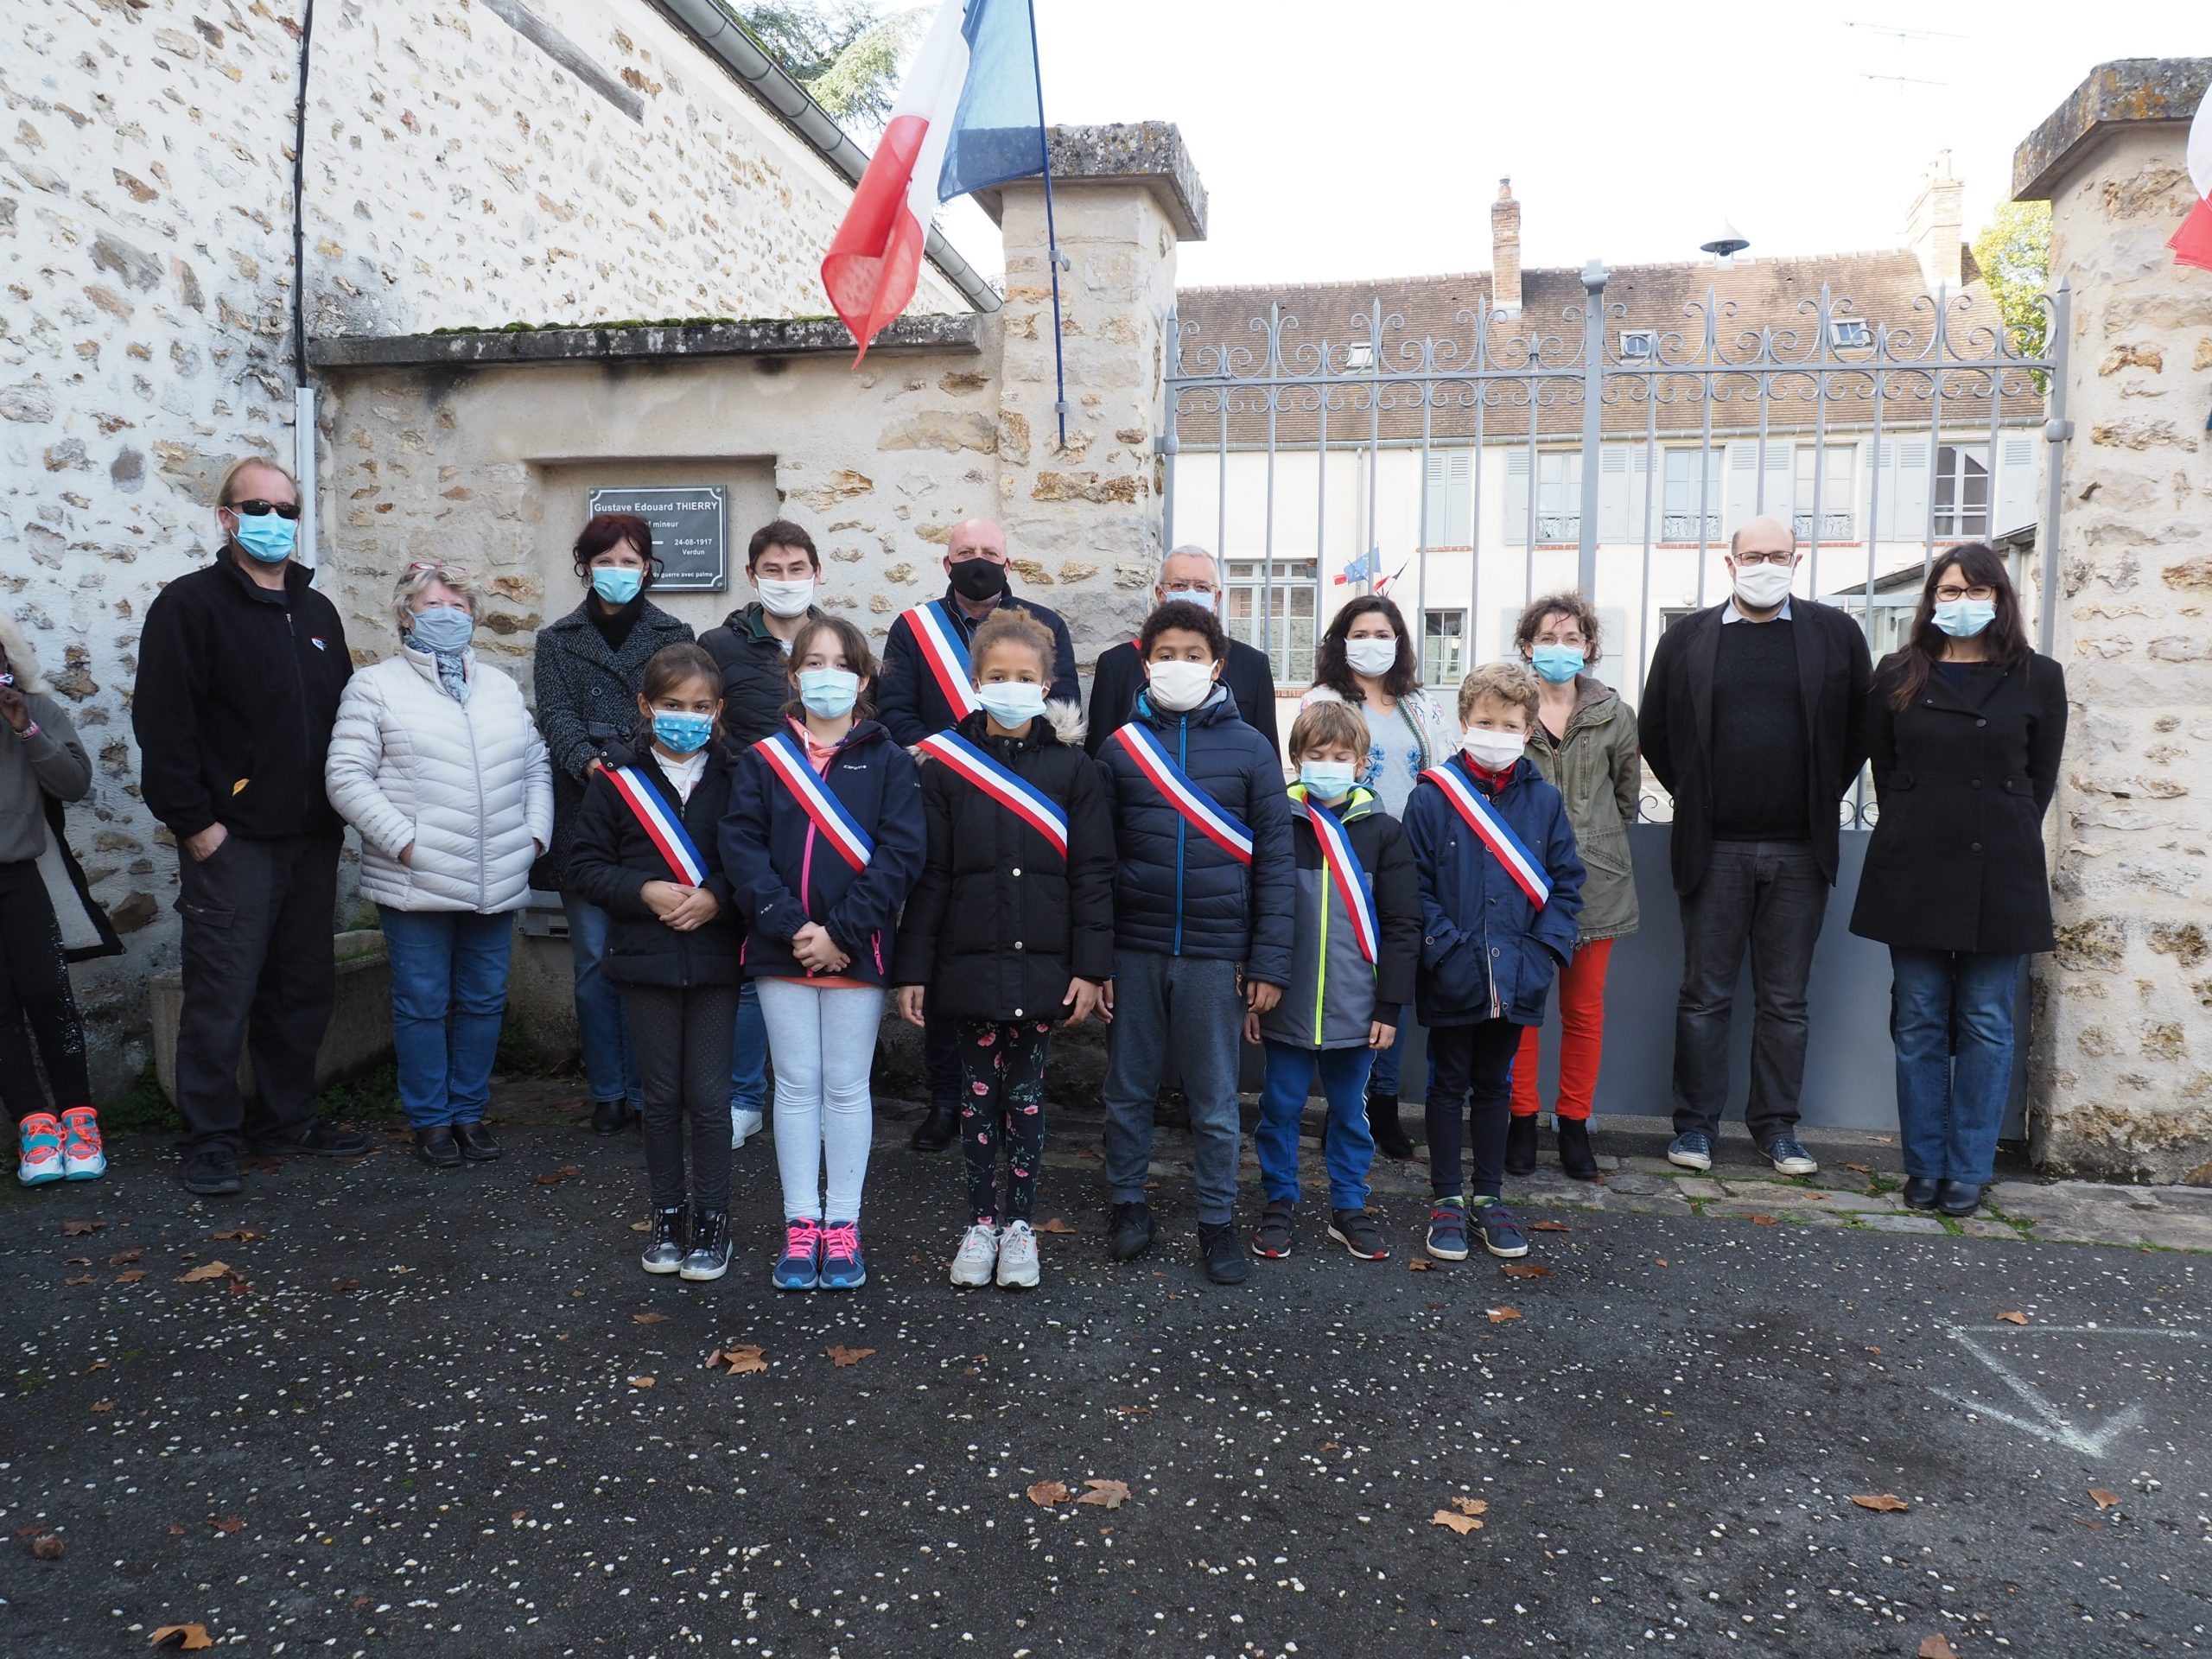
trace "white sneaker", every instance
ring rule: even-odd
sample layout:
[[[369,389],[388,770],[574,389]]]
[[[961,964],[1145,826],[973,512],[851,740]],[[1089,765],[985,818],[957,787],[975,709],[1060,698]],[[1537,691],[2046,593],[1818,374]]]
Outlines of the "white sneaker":
[[[764,1128],[764,1116],[762,1112],[732,1107],[731,1111],[732,1137],[731,1144],[733,1150],[742,1147],[749,1139],[762,1133]]]
[[[1037,1286],[1039,1275],[1039,1251],[1034,1234],[1027,1223],[1016,1221],[1007,1224],[1000,1240],[996,1279],[998,1286],[1004,1288],[1027,1288]]]
[[[999,1261],[1000,1243],[998,1231],[988,1224],[975,1224],[967,1230],[950,1266],[950,1281],[955,1287],[975,1287],[991,1284],[994,1267]]]

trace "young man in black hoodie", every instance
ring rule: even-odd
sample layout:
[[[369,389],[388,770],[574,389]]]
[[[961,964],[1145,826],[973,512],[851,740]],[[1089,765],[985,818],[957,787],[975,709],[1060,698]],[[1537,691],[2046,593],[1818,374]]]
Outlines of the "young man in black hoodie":
[[[183,1000],[176,1053],[176,1101],[184,1128],[182,1182],[194,1193],[226,1196],[241,1191],[238,1150],[356,1156],[368,1148],[360,1133],[316,1118],[314,1068],[335,996],[332,941],[340,823],[324,793],[324,760],[351,662],[338,613],[292,556],[299,496],[289,473],[259,456],[235,461],[220,481],[216,512],[224,542],[213,563],[169,583],[147,610],[132,703],[143,798],[178,844]],[[237,1076],[241,1047],[251,1049],[257,1096],[242,1099]]]

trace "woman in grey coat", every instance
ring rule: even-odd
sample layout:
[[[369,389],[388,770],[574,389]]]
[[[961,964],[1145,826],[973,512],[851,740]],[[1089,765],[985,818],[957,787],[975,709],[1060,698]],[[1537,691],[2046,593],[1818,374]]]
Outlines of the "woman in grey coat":
[[[643,1097],[620,993],[602,974],[610,919],[606,911],[565,887],[564,863],[585,788],[609,741],[627,740],[637,728],[639,692],[645,664],[661,647],[693,639],[692,628],[652,604],[645,595],[656,573],[650,527],[629,514],[597,514],[588,520],[574,545],[575,569],[587,589],[578,608],[541,629],[537,640],[534,676],[537,719],[553,766],[554,837],[532,885],[561,890],[572,951],[580,1046],[594,1102],[593,1128],[612,1135],[638,1119]]]

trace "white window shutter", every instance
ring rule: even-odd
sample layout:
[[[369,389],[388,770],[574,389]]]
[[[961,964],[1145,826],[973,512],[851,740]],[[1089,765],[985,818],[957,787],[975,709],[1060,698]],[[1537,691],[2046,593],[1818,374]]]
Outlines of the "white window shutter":
[[[1506,457],[1505,486],[1503,492],[1503,540],[1508,545],[1526,545],[1529,539],[1529,505],[1531,481],[1530,455],[1525,449],[1511,451]]]

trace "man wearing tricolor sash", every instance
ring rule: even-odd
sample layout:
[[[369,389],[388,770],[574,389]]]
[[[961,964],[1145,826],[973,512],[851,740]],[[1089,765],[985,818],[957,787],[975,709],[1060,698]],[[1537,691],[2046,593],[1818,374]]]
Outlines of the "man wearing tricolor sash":
[[[1146,1193],[1157,1088],[1168,1053],[1179,1064],[1194,1141],[1199,1256],[1215,1283],[1241,1283],[1250,1268],[1232,1224],[1240,1143],[1237,1088],[1240,1033],[1246,1014],[1268,1014],[1292,975],[1294,878],[1289,810],[1278,754],[1238,714],[1234,696],[1219,681],[1226,642],[1212,611],[1173,601],[1154,611],[1140,635],[1147,679],[1133,718],[1101,752],[1100,763],[1116,829],[1115,944],[1104,1153],[1113,1201],[1112,1254],[1126,1261],[1148,1249],[1155,1230]]]
[[[1014,595],[1008,583],[1008,556],[1005,531],[992,520],[978,518],[957,524],[950,533],[944,564],[949,585],[943,597],[917,605],[894,620],[886,637],[876,716],[895,741],[911,750],[928,737],[954,727],[979,709],[972,684],[969,648],[979,624],[995,613],[1024,612],[1050,630],[1054,659],[1046,696],[1052,701],[1077,703],[1080,696],[1071,639],[1065,621],[1052,609]],[[931,1099],[930,1113],[908,1141],[916,1151],[941,1152],[957,1137],[960,1077],[957,1038],[949,1021],[931,1018],[925,1030],[925,1065]]]
[[[1585,874],[1561,795],[1523,754],[1540,704],[1535,676],[1520,663],[1494,663],[1468,674],[1459,692],[1462,749],[1421,775],[1408,802],[1405,826],[1420,880],[1423,927],[1415,1008],[1427,1034],[1431,1075],[1425,1111],[1433,1203],[1425,1249],[1440,1261],[1465,1260],[1471,1231],[1493,1256],[1527,1255],[1528,1236],[1502,1201],[1512,1067],[1524,1027],[1541,1024],[1551,985],[1575,946]],[[1470,1166],[1463,1179],[1462,1137]]]

